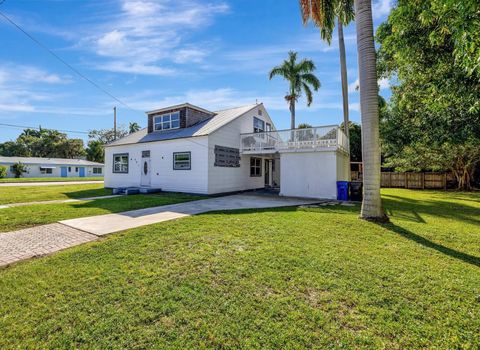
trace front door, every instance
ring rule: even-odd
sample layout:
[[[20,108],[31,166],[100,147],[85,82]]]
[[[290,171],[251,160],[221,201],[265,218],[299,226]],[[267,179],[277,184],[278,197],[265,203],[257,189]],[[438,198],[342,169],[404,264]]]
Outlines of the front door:
[[[141,175],[141,186],[145,186],[149,187],[151,183],[151,178],[150,173],[151,175],[150,158],[150,151],[143,151],[142,154]]]
[[[264,169],[264,173],[265,179],[264,177],[265,183],[265,187],[271,187],[272,183],[271,182],[271,160],[267,159],[265,159]]]
[[[61,167],[61,177],[67,177],[67,167]]]
[[[80,167],[79,170],[79,177],[85,177],[85,169],[84,167]]]

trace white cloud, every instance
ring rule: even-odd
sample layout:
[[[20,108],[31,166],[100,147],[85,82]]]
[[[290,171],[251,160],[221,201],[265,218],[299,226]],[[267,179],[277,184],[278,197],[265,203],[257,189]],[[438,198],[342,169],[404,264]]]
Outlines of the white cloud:
[[[81,40],[78,46],[94,50],[97,55],[103,57],[108,61],[95,65],[96,68],[115,72],[152,75],[169,75],[172,71],[168,63],[199,63],[207,56],[207,48],[194,46],[186,42],[186,36],[195,30],[202,29],[213,21],[214,17],[229,11],[229,6],[222,2],[210,3],[202,3],[197,0],[162,0],[158,1],[138,0],[132,1],[124,0],[121,4],[119,14],[114,16],[108,21],[94,28],[91,35]]]
[[[358,91],[359,83],[359,79],[357,78],[356,80],[348,85],[348,92],[349,92],[353,93]]]
[[[379,19],[384,17],[388,15],[393,6],[393,0],[378,0],[373,3],[372,12],[373,16],[375,19]]]
[[[389,79],[385,78],[383,78],[378,81],[378,82],[380,90],[388,89],[390,88],[390,84]]]

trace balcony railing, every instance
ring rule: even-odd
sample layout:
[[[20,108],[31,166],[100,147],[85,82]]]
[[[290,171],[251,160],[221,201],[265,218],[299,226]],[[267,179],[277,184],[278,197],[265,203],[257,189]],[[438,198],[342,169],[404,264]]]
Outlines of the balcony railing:
[[[255,133],[241,134],[241,151],[245,153],[266,153],[289,150],[316,150],[341,149],[348,152],[349,148],[349,143],[345,133],[336,125],[331,126],[327,126],[299,129],[293,129]]]

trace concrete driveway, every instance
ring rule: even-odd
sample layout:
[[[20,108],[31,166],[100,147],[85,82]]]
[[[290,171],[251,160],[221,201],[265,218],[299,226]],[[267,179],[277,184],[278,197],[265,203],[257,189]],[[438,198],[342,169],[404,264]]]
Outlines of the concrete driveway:
[[[243,209],[266,208],[294,206],[316,203],[318,200],[301,199],[262,195],[242,194],[207,199],[171,205],[162,206],[111,214],[60,221],[60,223],[98,236],[133,228],[193,215],[213,211],[217,211]]]

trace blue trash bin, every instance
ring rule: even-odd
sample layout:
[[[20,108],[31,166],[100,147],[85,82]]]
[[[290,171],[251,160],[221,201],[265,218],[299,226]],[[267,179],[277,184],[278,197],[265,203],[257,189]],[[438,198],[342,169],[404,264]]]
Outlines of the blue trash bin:
[[[343,201],[347,201],[348,200],[348,196],[349,182],[347,181],[337,181],[337,200]]]

